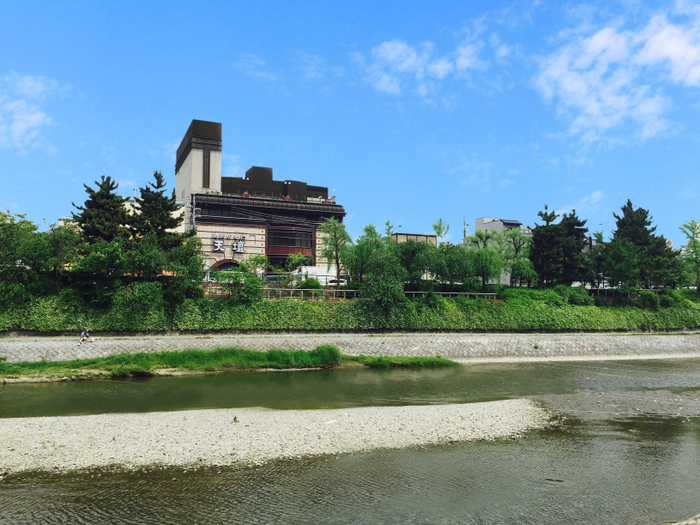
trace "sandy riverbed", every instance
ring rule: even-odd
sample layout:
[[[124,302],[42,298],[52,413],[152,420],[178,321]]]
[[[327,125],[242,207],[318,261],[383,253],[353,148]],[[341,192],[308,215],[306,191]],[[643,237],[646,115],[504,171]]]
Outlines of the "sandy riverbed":
[[[381,448],[397,448],[463,441],[518,437],[527,431],[546,427],[552,421],[549,413],[527,399],[467,404],[392,407],[371,407],[324,410],[274,410],[259,408],[245,408],[133,414],[111,414],[84,416],[3,419],[0,425],[0,475],[36,470],[66,471],[93,468],[139,469],[154,466],[231,466],[245,464],[260,464],[271,460],[358,452]]]

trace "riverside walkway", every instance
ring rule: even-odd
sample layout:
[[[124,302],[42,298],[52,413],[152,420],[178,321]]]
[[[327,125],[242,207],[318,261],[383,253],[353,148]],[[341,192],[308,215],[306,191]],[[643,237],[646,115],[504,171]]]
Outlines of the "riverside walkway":
[[[566,359],[624,359],[690,357],[700,357],[700,332],[667,334],[627,333],[539,333],[518,334],[486,333],[282,333],[256,334],[169,335],[101,336],[96,333],[92,342],[78,345],[78,337],[30,336],[0,337],[0,357],[10,362],[47,360],[55,361],[101,357],[123,353],[170,351],[190,349],[210,350],[225,347],[237,347],[254,350],[309,350],[324,344],[334,345],[343,353],[351,355],[422,356],[439,356],[460,361],[532,361]]]

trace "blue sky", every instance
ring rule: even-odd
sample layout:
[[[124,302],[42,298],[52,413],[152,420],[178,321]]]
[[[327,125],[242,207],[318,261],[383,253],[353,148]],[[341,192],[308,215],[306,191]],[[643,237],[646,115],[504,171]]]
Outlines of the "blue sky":
[[[381,227],[387,219],[407,232],[428,232],[439,217],[452,224],[448,240],[460,241],[464,215],[472,232],[475,217],[502,217],[533,225],[544,205],[561,212],[575,208],[592,230],[603,230],[608,237],[615,225],[613,216],[627,200],[650,210],[659,231],[679,245],[684,241],[677,227],[700,211],[700,2],[657,2],[449,1],[411,2],[316,1],[298,2],[43,2],[4,0],[0,8],[0,207],[39,222],[54,222],[86,199],[83,186],[105,174],[119,181],[121,193],[128,196],[160,169],[173,189],[175,150],[192,118],[223,122],[224,174],[240,176],[252,165],[271,166],[276,179],[294,179],[329,187],[347,210],[347,227],[354,238],[368,222]]]

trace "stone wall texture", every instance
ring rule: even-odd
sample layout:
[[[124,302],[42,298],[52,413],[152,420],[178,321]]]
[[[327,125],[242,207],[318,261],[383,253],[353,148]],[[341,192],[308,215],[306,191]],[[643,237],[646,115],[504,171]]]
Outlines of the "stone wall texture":
[[[474,334],[442,333],[342,334],[332,333],[298,334],[255,334],[132,336],[96,337],[90,342],[78,345],[78,337],[0,337],[0,357],[10,362],[47,360],[52,361],[99,357],[122,353],[153,352],[192,349],[208,350],[225,347],[238,347],[255,350],[279,349],[284,350],[312,349],[323,344],[335,345],[343,353],[353,355],[431,356],[438,355],[455,360],[496,361],[503,359],[520,359],[524,360],[570,358],[604,359],[608,357],[638,358],[651,357],[700,357],[700,333],[668,334],[592,334],[588,333],[566,334]]]

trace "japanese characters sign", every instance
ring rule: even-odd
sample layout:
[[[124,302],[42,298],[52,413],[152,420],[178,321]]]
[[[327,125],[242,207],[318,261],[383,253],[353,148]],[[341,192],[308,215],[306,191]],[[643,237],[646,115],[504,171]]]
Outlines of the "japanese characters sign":
[[[212,252],[218,252],[225,253],[226,249],[225,240],[234,240],[231,245],[233,253],[245,253],[245,242],[246,236],[241,234],[235,234],[213,233],[212,236]]]

